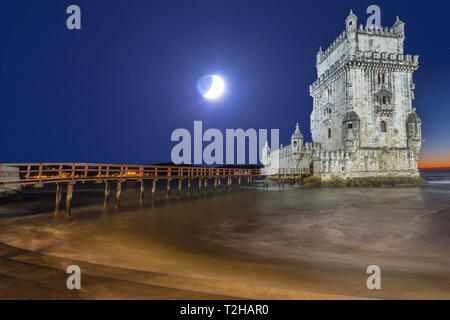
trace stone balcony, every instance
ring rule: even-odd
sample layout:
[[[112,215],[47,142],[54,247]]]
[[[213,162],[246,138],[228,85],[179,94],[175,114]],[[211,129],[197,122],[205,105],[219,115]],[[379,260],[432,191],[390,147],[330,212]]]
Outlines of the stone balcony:
[[[376,106],[376,112],[380,114],[382,116],[389,116],[393,113],[394,109],[394,105],[390,104],[381,104]]]

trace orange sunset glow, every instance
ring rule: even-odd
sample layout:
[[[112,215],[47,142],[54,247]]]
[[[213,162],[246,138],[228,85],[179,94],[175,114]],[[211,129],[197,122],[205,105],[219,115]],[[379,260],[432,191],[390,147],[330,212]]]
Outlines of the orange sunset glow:
[[[422,169],[439,169],[450,168],[450,152],[447,154],[424,154],[421,158],[419,162],[419,168]]]

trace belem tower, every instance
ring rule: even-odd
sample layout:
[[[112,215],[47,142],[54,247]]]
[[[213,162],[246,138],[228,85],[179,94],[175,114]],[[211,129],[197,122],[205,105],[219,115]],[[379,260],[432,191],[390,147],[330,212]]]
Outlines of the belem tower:
[[[357,26],[358,18],[351,10],[345,22],[345,29],[325,51],[319,49],[316,62],[317,79],[310,87],[310,94],[313,99],[313,108],[310,118],[311,133],[313,142],[305,142],[297,123],[289,145],[272,151],[267,143],[262,152],[262,163],[266,171],[282,169],[310,170],[311,175],[321,181],[329,181],[335,179],[348,180],[362,178],[402,178],[419,180],[418,159],[422,144],[421,129],[421,122],[413,105],[415,85],[413,81],[413,74],[419,67],[419,56],[404,55],[405,23],[398,18],[391,28]]]

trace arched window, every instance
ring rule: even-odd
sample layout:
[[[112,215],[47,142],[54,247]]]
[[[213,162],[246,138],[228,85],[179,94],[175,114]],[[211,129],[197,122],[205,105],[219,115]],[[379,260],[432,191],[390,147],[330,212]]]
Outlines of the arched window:
[[[387,132],[387,128],[386,123],[385,121],[381,121],[380,128],[382,133],[386,133]]]
[[[331,139],[331,128],[328,128],[328,138]]]

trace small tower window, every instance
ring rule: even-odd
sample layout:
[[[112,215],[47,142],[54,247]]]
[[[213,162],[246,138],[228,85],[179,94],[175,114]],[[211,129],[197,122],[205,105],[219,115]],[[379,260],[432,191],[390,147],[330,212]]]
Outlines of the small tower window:
[[[353,129],[353,124],[352,123],[348,123],[347,128],[349,129]]]
[[[378,83],[380,84],[384,84],[385,82],[385,74],[383,73],[379,73],[378,76]]]
[[[380,128],[382,133],[386,133],[387,132],[387,128],[386,123],[385,121],[381,121]]]
[[[328,138],[331,139],[331,128],[328,128]]]

